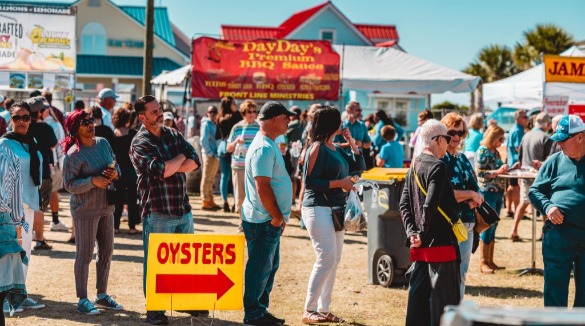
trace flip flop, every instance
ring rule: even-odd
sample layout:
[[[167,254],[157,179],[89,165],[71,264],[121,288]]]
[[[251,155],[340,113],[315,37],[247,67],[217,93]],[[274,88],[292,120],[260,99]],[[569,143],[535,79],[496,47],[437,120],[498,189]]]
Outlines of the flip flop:
[[[326,318],[328,322],[335,323],[345,323],[347,322],[343,319],[331,313],[327,313],[327,314],[322,313],[320,314]]]
[[[324,323],[328,323],[329,321],[326,316],[314,311],[310,312],[309,311],[305,312],[302,319],[302,323],[305,324],[313,324]]]

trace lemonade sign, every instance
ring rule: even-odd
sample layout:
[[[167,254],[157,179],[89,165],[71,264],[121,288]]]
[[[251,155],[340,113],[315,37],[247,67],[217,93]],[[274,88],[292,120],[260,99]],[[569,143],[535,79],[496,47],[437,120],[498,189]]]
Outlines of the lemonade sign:
[[[2,3],[0,7],[0,70],[23,71],[70,72],[75,72],[76,45],[75,40],[76,11],[75,7],[62,7],[27,5],[15,3]]]

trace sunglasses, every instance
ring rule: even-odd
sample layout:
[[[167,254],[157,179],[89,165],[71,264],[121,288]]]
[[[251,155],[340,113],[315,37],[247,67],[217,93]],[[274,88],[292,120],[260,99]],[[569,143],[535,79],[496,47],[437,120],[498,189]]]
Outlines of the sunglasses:
[[[462,137],[467,133],[463,130],[458,131],[454,130],[450,130],[446,133],[450,136],[453,137],[457,135],[458,136],[461,138]]]
[[[248,114],[255,114],[258,112],[254,110],[250,110],[250,111],[245,112]]]
[[[438,135],[431,138],[431,140],[434,140],[440,138],[438,137],[443,137],[446,141],[448,143],[452,142],[451,141],[451,136],[445,135]]]
[[[29,115],[15,115],[10,118],[15,122],[19,122],[20,121],[25,122],[29,122],[31,118],[31,116]]]
[[[95,119],[93,118],[87,118],[89,119],[85,119],[81,120],[80,125],[83,126],[88,127],[86,126],[93,125],[95,121]]]
[[[218,111],[209,111],[206,113],[213,115],[218,114]]]

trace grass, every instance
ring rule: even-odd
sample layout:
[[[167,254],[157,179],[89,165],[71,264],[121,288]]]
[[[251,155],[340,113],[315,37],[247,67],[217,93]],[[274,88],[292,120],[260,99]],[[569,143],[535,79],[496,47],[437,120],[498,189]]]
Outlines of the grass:
[[[128,225],[122,221],[122,233],[116,236],[113,260],[111,267],[108,292],[116,297],[126,308],[121,312],[104,311],[98,316],[85,316],[75,312],[76,299],[73,269],[76,247],[66,242],[70,235],[62,232],[51,232],[47,222],[45,227],[47,238],[54,247],[52,251],[33,252],[27,286],[32,297],[40,300],[47,305],[45,309],[20,313],[6,320],[8,325],[134,325],[142,323],[145,313],[145,301],[142,290],[142,241],[140,236],[124,234]],[[368,284],[367,271],[367,239],[365,234],[347,234],[333,296],[332,311],[354,325],[403,325],[406,311],[407,288],[403,286],[387,288]],[[507,268],[491,276],[478,273],[478,253],[472,256],[465,299],[473,301],[480,305],[495,306],[507,306],[542,307],[543,278],[539,276],[517,276],[517,270],[531,266],[531,243],[527,240],[515,244],[507,238],[513,221],[504,217],[498,228],[495,261]],[[292,219],[286,229],[281,244],[281,263],[271,297],[270,312],[287,320],[287,325],[300,325],[307,284],[314,259],[312,247],[306,231],[300,229],[298,219]],[[239,219],[235,214],[201,212],[199,197],[190,196],[194,208],[195,229],[197,233],[236,233]],[[216,311],[213,325],[242,325],[243,311]],[[212,319],[196,320],[183,313],[172,312],[171,325],[210,325]],[[71,225],[68,204],[68,195],[62,194],[60,215],[64,216],[63,221]],[[526,240],[531,237],[531,221],[521,221],[520,236]],[[94,296],[95,274],[95,264],[91,265],[88,291],[90,296]],[[537,247],[537,267],[543,267],[539,241]],[[571,285],[571,297],[575,287]],[[541,222],[537,222],[539,230]]]

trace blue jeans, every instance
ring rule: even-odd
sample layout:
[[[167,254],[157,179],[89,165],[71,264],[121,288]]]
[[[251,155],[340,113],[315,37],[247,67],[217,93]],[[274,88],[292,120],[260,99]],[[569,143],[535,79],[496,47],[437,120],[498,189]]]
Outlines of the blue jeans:
[[[194,233],[194,226],[192,213],[190,212],[180,217],[165,215],[153,212],[152,212],[143,220],[143,248],[144,252],[143,269],[143,292],[146,297],[146,282],[147,270],[148,252],[149,236],[151,233],[192,234]]]
[[[485,201],[488,204],[498,212],[498,215],[501,211],[503,200],[503,192],[491,192],[481,192],[484,197]],[[494,223],[491,227],[481,233],[480,238],[486,244],[490,243],[495,240],[495,236],[496,230],[498,223]]]
[[[473,241],[473,230],[475,223],[473,222],[463,222],[467,229],[468,237],[466,241],[459,243],[459,249],[461,258],[460,271],[461,282],[460,285],[460,297],[463,301],[465,291],[466,275],[468,271],[470,261],[472,253]]]
[[[542,244],[542,250],[544,266],[544,306],[567,307],[568,304],[569,286],[571,271],[573,271],[575,284],[575,292],[574,307],[585,307],[585,238],[582,231],[562,224],[560,227],[552,227],[548,221],[547,225],[543,228],[544,232]]]
[[[250,223],[242,220],[242,225],[247,244],[248,252],[248,259],[245,271],[245,288],[243,301],[245,310],[244,321],[248,321],[258,319],[263,317],[269,305],[269,296],[272,289],[276,272],[278,270],[280,257],[279,252],[282,228],[278,228],[271,225],[270,221],[262,223]]]
[[[223,157],[219,157],[220,163],[221,176],[220,181],[220,192],[224,202],[227,201],[228,195],[228,189],[230,181],[231,173],[231,164],[229,158]]]

